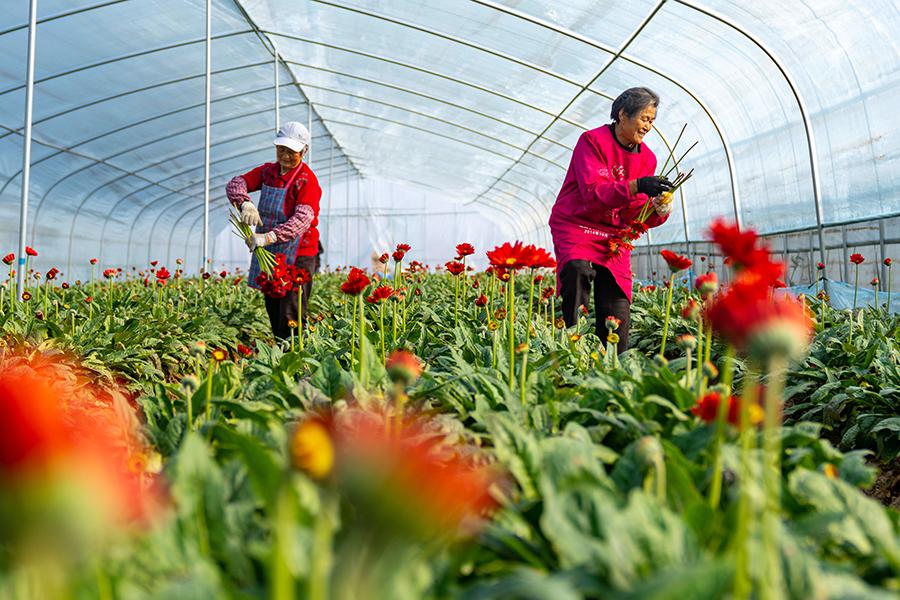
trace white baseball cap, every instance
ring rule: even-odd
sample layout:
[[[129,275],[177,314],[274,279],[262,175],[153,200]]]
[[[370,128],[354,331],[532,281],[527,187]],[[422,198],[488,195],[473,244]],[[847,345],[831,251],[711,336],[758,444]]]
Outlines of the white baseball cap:
[[[296,152],[301,152],[307,147],[310,141],[310,136],[309,132],[305,126],[299,122],[293,121],[287,121],[278,130],[274,141],[274,145],[279,146],[284,146]]]

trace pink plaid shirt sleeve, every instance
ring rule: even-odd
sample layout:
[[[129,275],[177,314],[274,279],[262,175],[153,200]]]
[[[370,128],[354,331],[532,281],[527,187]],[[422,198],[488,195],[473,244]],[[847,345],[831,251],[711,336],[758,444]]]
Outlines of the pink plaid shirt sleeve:
[[[300,203],[296,208],[292,216],[286,221],[272,230],[276,236],[276,241],[280,243],[299,238],[308,230],[314,218],[314,212],[312,207]]]
[[[226,186],[226,195],[231,204],[236,208],[239,209],[243,202],[251,200],[246,182],[242,176],[236,176],[230,180]]]

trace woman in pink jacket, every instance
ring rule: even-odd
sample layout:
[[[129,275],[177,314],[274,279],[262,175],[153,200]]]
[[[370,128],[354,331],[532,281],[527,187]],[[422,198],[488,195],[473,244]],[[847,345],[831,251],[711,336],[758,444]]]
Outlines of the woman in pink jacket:
[[[655,228],[666,221],[672,205],[662,201],[660,195],[673,187],[665,177],[654,175],[657,163],[656,157],[642,141],[652,127],[659,102],[658,95],[644,87],[626,89],[613,103],[611,113],[612,123],[583,133],[576,144],[567,174],[552,210],[549,221],[557,260],[558,290],[562,297],[562,312],[567,326],[572,327],[578,320],[580,306],[589,307],[592,283],[596,318],[596,333],[606,343],[606,316],[616,316],[621,322],[617,331],[619,338],[617,349],[620,353],[627,348],[632,292],[632,275],[629,248],[613,241],[624,237],[647,202],[652,202],[652,210],[643,225]]]

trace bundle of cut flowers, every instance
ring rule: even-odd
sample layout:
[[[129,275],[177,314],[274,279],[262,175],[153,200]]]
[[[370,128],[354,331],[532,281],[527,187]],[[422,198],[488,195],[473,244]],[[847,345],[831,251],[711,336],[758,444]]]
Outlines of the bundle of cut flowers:
[[[285,255],[277,253],[270,273],[262,272],[257,276],[255,281],[265,296],[275,298],[281,298],[294,289],[307,283],[311,277],[305,269],[287,263]]]
[[[269,251],[262,247],[258,247],[253,251],[262,272],[267,274],[271,274],[275,265],[275,259],[273,254]],[[234,229],[234,233],[244,240],[249,240],[253,233],[250,226],[242,222],[238,216],[232,212],[229,216],[229,220]]]

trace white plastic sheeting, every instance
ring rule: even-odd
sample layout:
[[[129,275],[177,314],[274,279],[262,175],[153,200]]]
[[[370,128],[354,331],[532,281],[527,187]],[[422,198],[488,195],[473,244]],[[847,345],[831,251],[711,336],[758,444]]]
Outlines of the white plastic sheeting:
[[[274,48],[278,53],[281,119],[313,120],[313,166],[329,196],[323,206],[323,222],[331,221],[327,260],[330,265],[365,262],[372,249],[421,236],[422,262],[449,258],[451,242],[474,241],[486,245],[514,237],[549,245],[546,220],[579,133],[607,122],[611,101],[623,88],[646,84],[662,96],[656,131],[646,141],[660,157],[686,122],[685,140],[700,142],[684,164],[696,174],[684,188],[685,207],[654,233],[654,244],[701,240],[710,218],[738,213],[744,222],[768,234],[816,227],[810,149],[817,164],[824,226],[900,214],[900,120],[892,117],[900,82],[900,7],[892,0],[809,0],[785,5],[772,0],[738,4],[727,0],[445,0],[217,0],[213,2],[212,237],[225,229],[227,210],[221,191],[228,178],[270,159],[274,119]],[[182,257],[196,270],[202,233],[205,3],[201,0],[39,0],[32,179],[27,240],[40,251],[36,269],[57,265],[74,277],[97,255],[106,264],[126,267]],[[0,16],[0,251],[13,250],[17,237],[27,30],[27,2],[9,2]],[[239,262],[244,258],[232,242],[214,244],[214,262]],[[804,130],[798,97],[809,113],[813,137]]]

